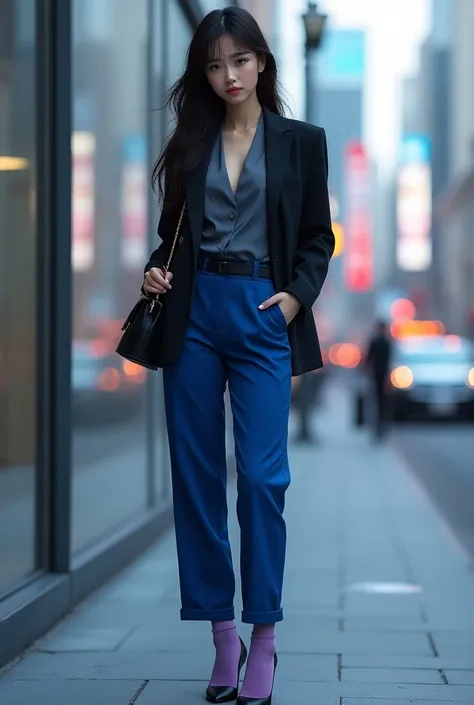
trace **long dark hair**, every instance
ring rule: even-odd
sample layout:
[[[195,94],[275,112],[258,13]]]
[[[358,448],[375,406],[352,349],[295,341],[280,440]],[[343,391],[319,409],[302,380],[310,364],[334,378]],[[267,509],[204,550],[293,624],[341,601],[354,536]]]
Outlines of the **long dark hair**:
[[[187,51],[185,71],[169,91],[166,103],[176,120],[176,126],[158,158],[153,171],[152,184],[162,199],[164,208],[179,208],[183,200],[186,176],[203,158],[209,141],[225,115],[225,104],[208,83],[205,72],[207,63],[221,36],[230,35],[238,48],[254,53],[265,62],[265,69],[258,75],[257,96],[261,105],[278,114],[284,113],[285,105],[280,95],[275,59],[255,18],[245,9],[236,6],[209,12],[198,27]]]

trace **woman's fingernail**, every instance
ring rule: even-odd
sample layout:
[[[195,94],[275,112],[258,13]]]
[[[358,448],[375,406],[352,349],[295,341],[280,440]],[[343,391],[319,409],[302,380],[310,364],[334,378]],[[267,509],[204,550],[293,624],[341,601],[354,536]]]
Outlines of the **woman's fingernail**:
[[[259,309],[263,310],[265,308],[263,304],[261,304],[260,306],[259,304]]]

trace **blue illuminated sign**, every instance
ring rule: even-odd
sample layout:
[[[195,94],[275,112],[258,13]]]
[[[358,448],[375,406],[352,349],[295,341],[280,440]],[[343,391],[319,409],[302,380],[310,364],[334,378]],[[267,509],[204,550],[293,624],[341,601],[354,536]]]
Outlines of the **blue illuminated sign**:
[[[366,69],[366,49],[365,32],[361,30],[348,30],[328,29],[325,33],[318,57],[319,68],[318,72],[320,80],[325,84],[353,82],[362,83]]]

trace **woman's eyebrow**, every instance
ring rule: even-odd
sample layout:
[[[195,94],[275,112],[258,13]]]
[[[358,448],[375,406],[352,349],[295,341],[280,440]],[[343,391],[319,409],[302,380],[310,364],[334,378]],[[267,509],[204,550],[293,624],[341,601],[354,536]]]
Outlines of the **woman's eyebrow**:
[[[238,58],[243,56],[249,53],[249,52],[244,50],[240,50],[240,51],[232,53],[229,58],[232,59]],[[210,58],[208,61],[208,64],[217,62],[222,61],[223,57],[216,58],[218,57],[214,58]]]

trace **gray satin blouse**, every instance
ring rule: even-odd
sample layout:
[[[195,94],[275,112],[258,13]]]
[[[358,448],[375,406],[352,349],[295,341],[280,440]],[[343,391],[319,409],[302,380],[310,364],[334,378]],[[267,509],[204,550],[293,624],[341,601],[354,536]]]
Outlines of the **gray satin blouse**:
[[[253,141],[245,161],[235,194],[232,190],[225,162],[222,129],[218,133],[211,156],[206,178],[205,201],[201,252],[211,256],[228,257],[233,259],[265,261],[269,259],[267,235],[266,178],[264,122],[262,114]]]

